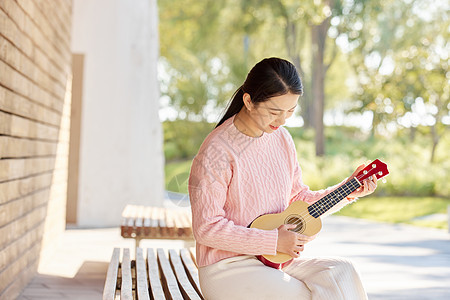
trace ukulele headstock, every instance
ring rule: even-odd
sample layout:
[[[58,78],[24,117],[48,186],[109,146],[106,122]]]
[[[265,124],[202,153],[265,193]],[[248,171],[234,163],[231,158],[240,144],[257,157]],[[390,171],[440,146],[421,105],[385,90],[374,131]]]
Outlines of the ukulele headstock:
[[[378,159],[376,159],[368,165],[356,175],[356,178],[361,182],[369,177],[374,175],[375,176],[379,179],[384,177],[389,174],[389,172],[386,164]]]

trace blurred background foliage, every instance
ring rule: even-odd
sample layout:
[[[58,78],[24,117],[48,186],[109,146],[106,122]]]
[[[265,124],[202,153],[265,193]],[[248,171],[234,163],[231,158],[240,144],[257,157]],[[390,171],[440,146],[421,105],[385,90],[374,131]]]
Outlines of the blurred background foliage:
[[[379,158],[388,163],[391,174],[375,193],[378,197],[396,197],[398,203],[415,203],[426,196],[441,204],[433,211],[442,213],[450,202],[450,133],[450,103],[449,70],[450,36],[449,2],[430,0],[307,0],[303,1],[285,0],[183,0],[159,0],[161,57],[159,63],[159,73],[162,94],[160,116],[163,122],[167,189],[187,193],[186,180],[191,161],[206,136],[215,126],[233,93],[242,83],[251,67],[263,58],[273,56],[286,58],[295,64],[303,80],[305,92],[300,101],[300,108],[287,127],[295,140],[305,182],[313,189],[319,189],[337,183],[350,174],[359,163]],[[427,209],[417,214],[432,214]],[[351,210],[363,205],[359,204],[347,209]]]

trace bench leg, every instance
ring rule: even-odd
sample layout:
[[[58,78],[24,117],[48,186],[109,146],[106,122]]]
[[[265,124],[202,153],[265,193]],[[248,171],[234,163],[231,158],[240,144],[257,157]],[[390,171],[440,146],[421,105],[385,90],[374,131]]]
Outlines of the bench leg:
[[[139,248],[141,239],[139,238],[135,238],[135,254],[137,254],[137,248]]]

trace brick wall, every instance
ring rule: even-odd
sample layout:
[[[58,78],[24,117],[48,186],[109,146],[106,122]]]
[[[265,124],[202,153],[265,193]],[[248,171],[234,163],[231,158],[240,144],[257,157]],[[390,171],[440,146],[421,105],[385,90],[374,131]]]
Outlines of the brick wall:
[[[67,181],[71,85],[71,56],[70,45],[72,0],[0,0],[0,299],[14,299],[36,273],[39,263],[50,251],[59,234],[64,231]]]

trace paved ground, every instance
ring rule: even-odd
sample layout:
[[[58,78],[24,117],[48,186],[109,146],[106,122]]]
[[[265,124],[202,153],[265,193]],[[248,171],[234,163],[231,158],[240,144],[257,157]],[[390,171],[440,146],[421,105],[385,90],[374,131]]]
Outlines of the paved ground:
[[[317,238],[309,244],[304,254],[309,256],[318,255],[335,255],[351,259],[360,271],[366,289],[369,295],[369,299],[398,299],[421,300],[431,299],[435,300],[450,299],[450,235],[447,231],[430,229],[401,225],[394,225],[332,216],[325,220],[323,229]]]
[[[305,256],[338,256],[350,258],[359,269],[370,299],[385,299],[432,300],[450,299],[450,234],[442,230],[435,230],[406,226],[392,225],[332,216],[325,221],[323,230],[313,242],[309,244],[304,253]],[[18,299],[78,299],[82,300],[101,299],[102,291],[108,262],[114,247],[134,247],[133,241],[121,239],[119,228],[107,229],[70,229],[66,231],[58,247],[60,251],[52,257],[52,261],[45,264],[40,268],[39,273]],[[182,242],[174,241],[142,241],[142,247],[155,247],[162,246],[179,248],[184,246]]]

